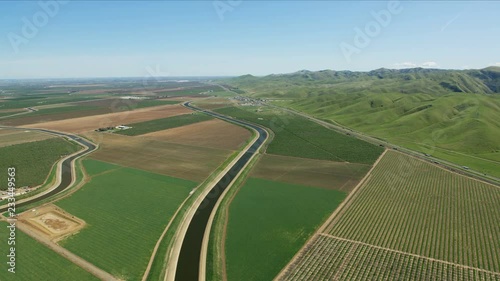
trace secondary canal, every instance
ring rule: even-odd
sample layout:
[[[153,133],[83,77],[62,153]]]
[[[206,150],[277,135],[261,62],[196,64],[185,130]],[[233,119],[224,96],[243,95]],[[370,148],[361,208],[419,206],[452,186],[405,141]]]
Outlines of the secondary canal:
[[[71,184],[72,180],[73,169],[71,164],[73,160],[79,157],[84,154],[88,153],[95,150],[96,146],[92,143],[84,139],[74,135],[57,132],[52,131],[43,129],[30,129],[22,128],[22,130],[29,130],[43,132],[52,134],[70,139],[78,143],[83,146],[88,148],[68,158],[63,161],[61,169],[61,181],[57,187],[49,192],[39,197],[37,197],[31,200],[20,203],[16,203],[16,208],[18,208],[50,197],[56,194],[65,190]],[[8,207],[0,208],[0,213],[7,211]],[[6,127],[0,126],[0,128],[17,129],[19,128]]]

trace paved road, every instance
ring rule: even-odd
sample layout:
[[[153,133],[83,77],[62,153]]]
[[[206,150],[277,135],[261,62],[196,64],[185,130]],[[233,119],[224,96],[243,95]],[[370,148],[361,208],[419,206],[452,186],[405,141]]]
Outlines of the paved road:
[[[31,237],[68,260],[102,280],[109,281],[119,281],[119,279],[107,272],[99,268],[93,264],[85,260],[66,249],[56,243],[52,241],[44,235],[32,230],[31,226],[28,226],[21,222],[18,222],[16,225],[18,229]]]
[[[34,129],[20,128],[4,126],[0,126],[0,128],[8,129],[25,130],[35,131],[47,133],[63,137],[65,137],[74,141],[87,148],[79,152],[64,160],[62,164],[61,169],[60,177],[61,179],[58,186],[49,192],[42,195],[29,200],[23,201],[25,202],[16,203],[16,208],[43,200],[61,192],[68,188],[72,182],[73,178],[73,160],[78,158],[97,149],[96,145],[80,137],[70,134],[42,129]],[[3,205],[0,209],[0,213],[7,211],[7,207]]]
[[[199,280],[200,270],[200,258],[205,230],[211,214],[219,198],[232,180],[240,171],[260,148],[267,138],[269,134],[263,129],[255,125],[219,114],[192,106],[188,102],[183,105],[195,111],[203,112],[207,114],[226,121],[254,129],[259,135],[257,139],[244,153],[241,157],[226,173],[217,183],[207,195],[198,207],[196,212],[189,224],[186,234],[183,240],[176,269],[175,276],[175,281],[184,281]]]

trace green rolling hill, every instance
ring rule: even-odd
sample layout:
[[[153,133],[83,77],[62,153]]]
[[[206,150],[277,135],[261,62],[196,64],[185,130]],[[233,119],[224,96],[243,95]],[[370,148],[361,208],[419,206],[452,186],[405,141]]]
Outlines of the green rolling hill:
[[[315,72],[309,71],[301,71],[290,74],[257,77],[249,75],[224,80],[224,83],[240,90],[251,96],[270,99],[271,102],[310,114],[318,118],[331,121],[411,149],[431,154],[436,157],[470,167],[483,173],[500,177],[500,67],[490,67],[479,70],[443,70],[418,68],[398,70],[380,69],[368,72],[333,71],[329,70]]]

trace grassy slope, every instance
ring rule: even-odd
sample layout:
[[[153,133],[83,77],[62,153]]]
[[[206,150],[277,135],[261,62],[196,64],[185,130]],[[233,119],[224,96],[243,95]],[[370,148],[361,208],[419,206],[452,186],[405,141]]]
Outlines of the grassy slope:
[[[500,109],[500,81],[500,67],[490,67],[485,69],[460,71],[454,70],[410,69],[396,70],[380,69],[368,72],[335,71],[327,70],[315,72],[305,71],[282,75],[272,75],[260,78],[248,75],[221,81],[234,87],[239,87],[252,96],[282,100],[279,104],[291,107],[323,119],[331,120],[352,128],[409,148],[431,154],[446,160],[470,167],[484,173],[500,177],[500,165],[498,155],[500,148],[500,120],[497,113]],[[483,159],[491,159],[497,162],[486,161]]]
[[[217,112],[253,122],[269,128],[275,133],[275,137],[266,152],[273,154],[337,161],[344,162],[342,161],[370,164],[374,162],[382,152],[383,149],[363,141],[338,133],[299,116],[286,113],[273,111],[253,112],[239,108],[231,107],[214,110]]]
[[[74,215],[86,221],[89,225],[78,234],[60,242],[65,247],[114,275],[130,280],[138,280],[143,273],[149,260],[153,248],[164,228],[180,204],[187,196],[190,190],[195,187],[197,183],[161,175],[105,163],[94,160],[84,160],[84,165],[92,177],[91,181],[73,195],[58,202],[57,205]]]
[[[413,95],[393,94],[376,94],[352,96],[337,94],[283,103],[292,108],[309,113],[319,118],[331,120],[352,128],[387,140],[394,143],[419,151],[425,152],[461,165],[465,165],[485,173],[500,176],[500,162],[485,161],[478,158],[492,158],[487,156],[497,154],[500,150],[500,120],[497,116],[500,109],[500,96],[493,96],[462,94],[456,94],[440,96],[418,94]]]
[[[117,131],[116,133],[124,135],[135,136],[157,131],[164,130],[172,128],[179,127],[195,123],[210,120],[214,118],[204,114],[192,113],[193,114],[188,114],[176,116],[148,121],[137,123],[131,124],[127,124],[133,128],[121,131]]]
[[[6,222],[0,222],[0,241],[5,244],[0,249],[0,254],[2,258],[2,268],[0,271],[0,280],[25,281],[41,281],[64,280],[99,280],[92,275],[36,241],[19,230],[16,233],[16,274],[8,273],[7,258],[7,240],[8,234]]]
[[[48,175],[53,164],[62,157],[78,151],[81,147],[74,143],[61,138],[45,140],[14,145],[0,148],[0,171],[6,171],[8,167],[15,167],[17,176],[16,179],[16,187],[31,186],[35,186],[43,183]],[[6,174],[0,173],[0,189],[6,189]]]
[[[230,207],[229,223],[227,229],[226,251],[227,269],[228,280],[270,280],[274,278],[305,242],[313,232],[328,216],[345,197],[345,193],[336,191],[250,178],[235,197]]]

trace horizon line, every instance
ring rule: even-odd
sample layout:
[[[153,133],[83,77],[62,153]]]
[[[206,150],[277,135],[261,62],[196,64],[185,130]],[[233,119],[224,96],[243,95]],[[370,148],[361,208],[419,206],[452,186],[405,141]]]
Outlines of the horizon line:
[[[173,80],[171,79],[189,78],[193,79],[194,78],[198,79],[211,78],[231,78],[245,76],[250,75],[256,77],[264,77],[274,75],[283,75],[296,73],[305,71],[314,72],[328,71],[343,72],[356,72],[365,73],[383,69],[388,70],[401,70],[422,69],[431,70],[454,71],[481,70],[493,67],[494,68],[500,68],[500,66],[495,65],[491,65],[483,68],[468,68],[464,69],[452,68],[435,68],[419,67],[397,68],[392,68],[382,67],[370,70],[361,71],[344,69],[342,70],[327,69],[313,70],[303,69],[291,72],[277,73],[271,73],[263,75],[254,75],[250,73],[245,74],[233,75],[207,75],[163,76],[117,76],[75,77],[50,77],[42,78],[38,77],[24,78],[0,78],[0,81],[25,80],[67,80],[90,79],[140,79],[144,80],[161,79],[166,79]]]

